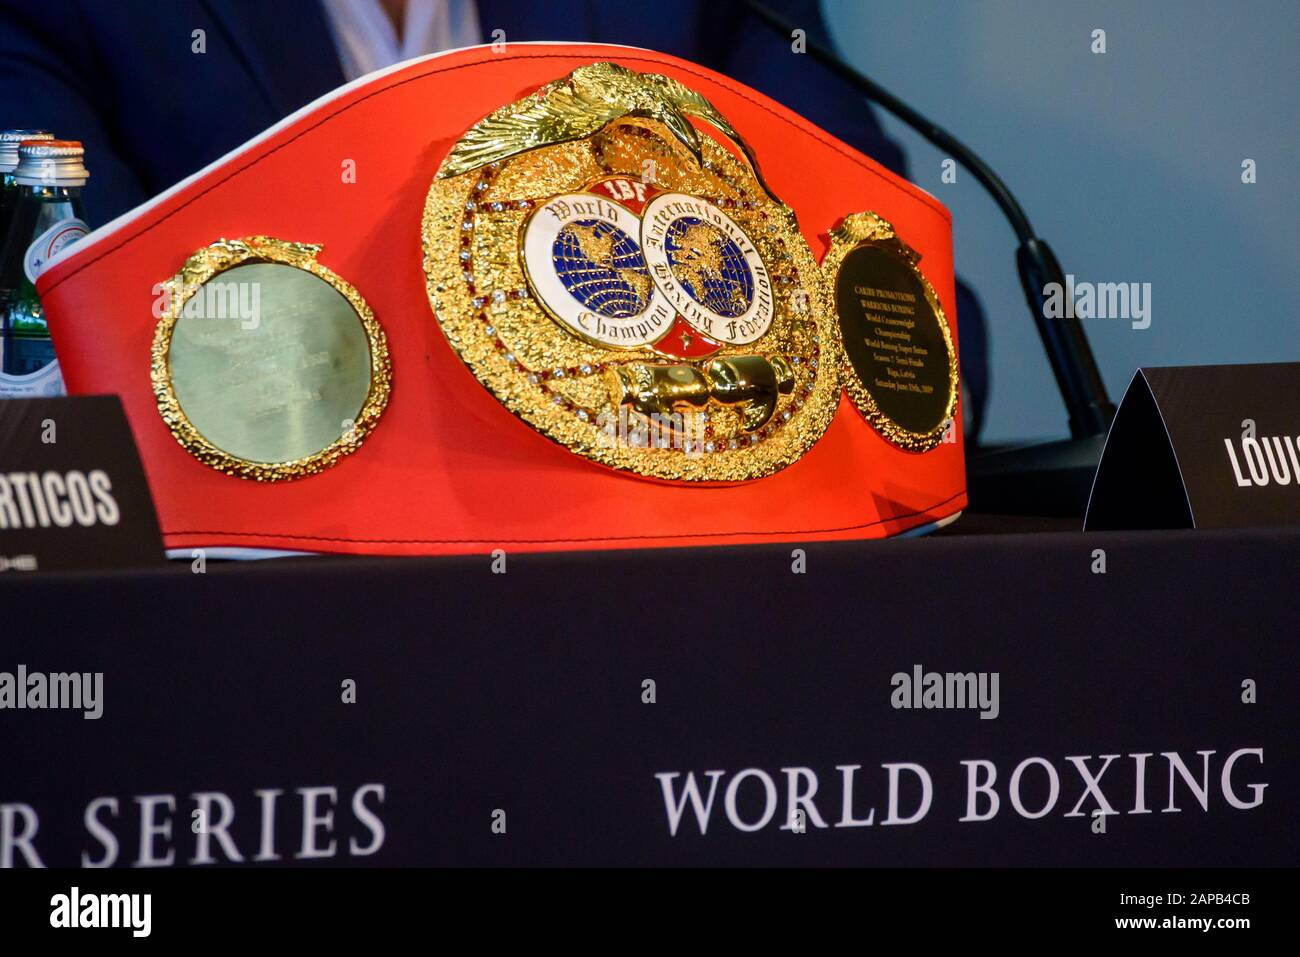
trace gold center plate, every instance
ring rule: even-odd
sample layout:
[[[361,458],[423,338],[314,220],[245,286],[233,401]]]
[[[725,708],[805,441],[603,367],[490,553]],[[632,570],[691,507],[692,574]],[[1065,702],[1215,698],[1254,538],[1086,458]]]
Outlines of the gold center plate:
[[[429,190],[422,227],[427,291],[436,319],[457,354],[504,406],[551,439],[602,465],[658,479],[697,482],[738,482],[772,474],[798,460],[826,430],[838,404],[840,381],[832,311],[822,276],[790,210],[771,197],[751,167],[710,136],[698,135],[699,156],[686,146],[683,133],[658,118],[623,116],[580,138],[531,148],[463,171],[450,159]],[[530,219],[556,197],[568,198],[582,193],[619,206],[583,218],[571,211],[544,239],[582,244],[582,255],[604,261],[624,292],[612,305],[579,302],[580,285],[567,305],[555,275],[529,275],[548,265],[524,245]],[[666,275],[662,256],[644,249],[645,273],[624,236],[654,244],[653,230],[637,233],[645,209],[692,218],[655,234],[676,243],[673,275]],[[687,247],[723,235],[731,277],[743,287],[739,293],[714,283],[702,296],[703,284],[717,277],[715,249]],[[673,315],[641,326],[626,317],[668,308]],[[709,203],[694,209],[671,193]],[[706,308],[698,309],[687,299],[692,289]],[[614,320],[606,330],[599,321],[602,309]],[[612,244],[623,252],[617,261],[608,256]],[[650,285],[657,260],[660,279]]]

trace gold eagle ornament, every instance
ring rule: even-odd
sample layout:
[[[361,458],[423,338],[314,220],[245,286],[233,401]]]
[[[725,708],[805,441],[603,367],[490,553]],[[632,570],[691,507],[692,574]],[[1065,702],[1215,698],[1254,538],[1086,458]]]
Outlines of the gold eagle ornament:
[[[662,74],[642,74],[610,62],[601,62],[578,68],[519,101],[497,109],[467,131],[451,151],[438,173],[438,179],[449,178],[538,148],[582,139],[627,116],[658,120],[699,162],[704,161],[700,136],[687,117],[697,117],[719,130],[741,150],[765,192],[772,195],[763,179],[750,149],[724,116],[715,109],[703,95]]]

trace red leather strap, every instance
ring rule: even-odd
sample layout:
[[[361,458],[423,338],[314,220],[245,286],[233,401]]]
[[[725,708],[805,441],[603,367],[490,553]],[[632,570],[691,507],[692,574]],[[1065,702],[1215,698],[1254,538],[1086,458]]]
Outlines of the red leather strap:
[[[692,487],[654,482],[608,471],[554,444],[508,413],[472,376],[445,341],[430,312],[421,264],[420,217],[430,182],[452,143],[481,116],[586,63],[608,59],[639,71],[673,75],[708,97],[750,144],[773,191],[797,212],[805,237],[819,259],[826,251],[828,230],[850,211],[871,210],[885,217],[922,257],[921,267],[937,291],[951,323],[955,317],[950,216],[933,198],[761,94],[688,62],[642,50],[605,46],[513,45],[503,53],[477,48],[416,62],[316,103],[270,135],[248,144],[168,197],[93,235],[40,278],[39,286],[70,392],[121,394],[142,453],[169,547],[230,546],[401,554],[685,545],[880,537],[936,520],[966,507],[961,440],[918,455],[886,443],[844,398],[827,433],[802,460],[774,476],[730,487]],[[379,428],[356,453],[322,474],[291,482],[263,484],[225,476],[199,463],[177,443],[158,415],[148,376],[157,284],[173,275],[191,252],[216,240],[256,234],[324,245],[320,261],[354,285],[370,304],[388,335],[395,388]],[[355,162],[355,183],[340,176],[346,160]]]

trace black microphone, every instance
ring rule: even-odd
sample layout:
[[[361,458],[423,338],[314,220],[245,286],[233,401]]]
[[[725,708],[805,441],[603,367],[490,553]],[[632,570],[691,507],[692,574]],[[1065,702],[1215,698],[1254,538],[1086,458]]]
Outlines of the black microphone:
[[[1047,242],[1036,236],[1023,209],[1002,180],[974,151],[846,62],[829,49],[805,35],[806,51],[811,57],[962,164],[992,196],[1012,226],[1020,243],[1016,257],[1022,287],[1068,412],[1071,435],[1078,439],[1105,435],[1115,414],[1080,321],[1072,313],[1066,317],[1048,320],[1044,309],[1046,285],[1056,283],[1058,289],[1065,289],[1064,272]],[[789,39],[799,27],[757,0],[740,0],[762,22]]]

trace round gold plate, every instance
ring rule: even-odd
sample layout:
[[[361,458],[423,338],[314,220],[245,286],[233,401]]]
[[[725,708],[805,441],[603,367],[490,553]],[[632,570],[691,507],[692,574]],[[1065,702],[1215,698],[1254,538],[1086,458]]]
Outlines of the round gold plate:
[[[899,238],[890,223],[870,212],[852,214],[831,232],[831,243],[821,269],[835,307],[842,379],[849,397],[861,413],[884,438],[906,451],[925,452],[941,443],[953,423],[959,389],[957,356],[946,316],[933,287],[918,266],[920,256]]]
[[[356,450],[375,427],[386,406],[391,389],[391,372],[385,335],[366,302],[351,285],[315,260],[321,247],[255,236],[237,240],[221,240],[192,254],[176,276],[162,284],[162,310],[153,341],[151,377],[159,413],[179,444],[202,462],[226,474],[262,481],[293,479],[320,472]]]

